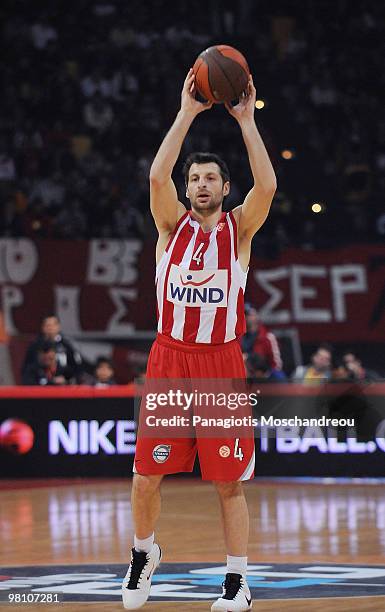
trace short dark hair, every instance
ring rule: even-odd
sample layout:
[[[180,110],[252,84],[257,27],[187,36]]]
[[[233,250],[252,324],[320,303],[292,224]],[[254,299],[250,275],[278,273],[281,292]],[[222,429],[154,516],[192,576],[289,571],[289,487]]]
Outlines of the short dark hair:
[[[356,359],[358,358],[356,352],[354,350],[348,349],[346,350],[344,350],[342,354],[342,358],[343,360],[345,356],[350,354],[354,356],[355,360]]]
[[[259,315],[258,310],[256,306],[249,302],[245,302],[244,307],[244,311],[246,316],[250,314],[251,311],[255,311]]]
[[[54,351],[56,354],[56,346],[54,342],[48,340],[44,340],[38,344],[38,351],[44,353],[46,353],[50,351]]]
[[[109,357],[103,356],[99,356],[96,361],[95,365],[95,369],[99,367],[99,366],[103,364],[108,364],[113,370],[113,366],[112,361]]]
[[[49,312],[42,317],[41,321],[42,325],[46,320],[50,318],[55,318],[60,324],[60,320],[59,318],[55,313]]]
[[[323,350],[328,351],[332,356],[333,354],[333,347],[330,343],[326,342],[324,342],[320,344],[319,345],[314,352],[315,353],[319,351],[319,350]]]
[[[269,365],[264,357],[256,353],[252,353],[248,355],[247,360],[247,364],[252,371],[254,372],[259,370],[265,373],[269,370]]]
[[[200,164],[204,164],[212,162],[216,163],[219,167],[221,176],[223,180],[223,183],[230,181],[230,175],[228,167],[226,163],[217,155],[213,153],[205,152],[197,152],[189,154],[183,165],[182,170],[186,186],[188,183],[189,171],[192,164],[195,163]]]

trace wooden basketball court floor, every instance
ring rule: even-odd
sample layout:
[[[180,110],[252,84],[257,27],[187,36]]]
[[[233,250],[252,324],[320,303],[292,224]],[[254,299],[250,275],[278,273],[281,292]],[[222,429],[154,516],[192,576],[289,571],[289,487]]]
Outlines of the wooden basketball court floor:
[[[245,485],[251,520],[249,562],[256,564],[312,564],[333,563],[358,566],[385,565],[385,491],[382,483],[332,482],[317,483],[255,480]],[[0,563],[1,567],[32,566],[54,566],[68,564],[127,564],[133,536],[129,497],[131,484],[128,479],[107,481],[0,481]],[[157,540],[163,549],[165,563],[224,563],[225,555],[217,499],[211,484],[195,479],[165,479],[162,490],[163,509],[157,532]],[[359,597],[345,597],[274,599],[254,599],[253,610],[265,611],[343,611],[360,610],[377,612],[385,609],[385,597],[368,596],[370,589]],[[94,611],[99,612],[123,610],[119,601],[98,603],[25,604],[8,606],[8,610]],[[148,602],[143,611],[210,611],[211,601],[174,601]]]

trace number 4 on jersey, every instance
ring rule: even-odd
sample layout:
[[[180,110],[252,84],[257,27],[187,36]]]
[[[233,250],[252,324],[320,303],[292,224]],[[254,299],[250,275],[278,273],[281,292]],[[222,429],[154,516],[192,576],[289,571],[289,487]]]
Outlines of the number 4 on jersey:
[[[196,262],[198,266],[199,264],[200,266],[202,259],[202,249],[205,243],[203,242],[201,242],[197,248],[195,252],[192,257],[192,260]]]
[[[239,445],[239,438],[237,438],[235,439],[234,452],[234,458],[238,458],[241,462],[242,461],[244,456],[241,448]]]

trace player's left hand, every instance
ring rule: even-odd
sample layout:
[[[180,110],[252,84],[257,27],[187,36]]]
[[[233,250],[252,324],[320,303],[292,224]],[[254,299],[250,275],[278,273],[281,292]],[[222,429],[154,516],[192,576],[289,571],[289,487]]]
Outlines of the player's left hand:
[[[252,75],[250,75],[248,85],[246,90],[241,96],[237,105],[233,106],[225,102],[225,106],[228,112],[241,124],[254,118],[255,105],[256,101],[256,90],[253,81]]]

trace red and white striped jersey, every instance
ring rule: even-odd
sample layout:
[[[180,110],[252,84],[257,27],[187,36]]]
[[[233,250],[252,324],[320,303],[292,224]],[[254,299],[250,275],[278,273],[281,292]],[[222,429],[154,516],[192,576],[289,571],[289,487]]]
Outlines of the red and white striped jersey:
[[[209,232],[203,232],[199,222],[194,219],[189,211],[180,218],[156,269],[156,288],[157,298],[158,332],[183,342],[221,344],[232,340],[245,332],[244,295],[247,273],[242,270],[237,253],[237,225],[233,214],[224,212],[215,228]]]

